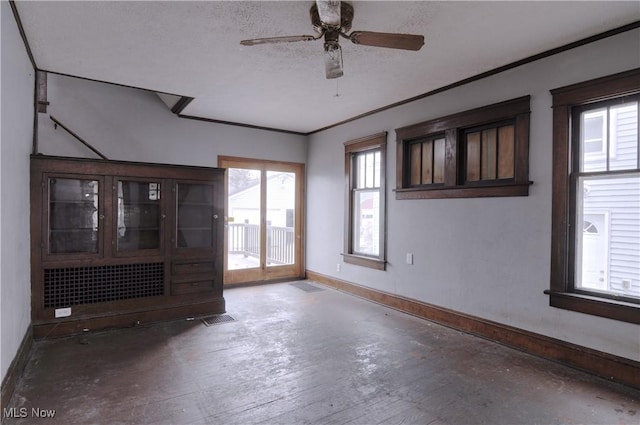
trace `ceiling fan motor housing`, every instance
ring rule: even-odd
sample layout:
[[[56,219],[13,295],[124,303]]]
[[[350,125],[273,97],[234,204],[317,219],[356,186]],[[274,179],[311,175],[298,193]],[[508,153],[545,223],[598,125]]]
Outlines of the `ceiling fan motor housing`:
[[[342,1],[340,5],[341,23],[339,28],[332,28],[323,23],[320,18],[317,5],[316,3],[313,4],[310,10],[311,23],[315,31],[319,34],[323,34],[328,29],[336,30],[339,32],[347,32],[351,29],[354,12],[353,6],[346,2]]]

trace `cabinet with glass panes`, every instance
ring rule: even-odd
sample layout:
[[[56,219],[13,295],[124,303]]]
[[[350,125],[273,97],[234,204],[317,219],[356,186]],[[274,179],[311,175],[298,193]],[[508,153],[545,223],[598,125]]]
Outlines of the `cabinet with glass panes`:
[[[97,253],[99,246],[99,192],[101,185],[101,179],[85,179],[53,176],[47,179],[49,191],[48,244],[49,252],[55,254],[84,253]]]
[[[137,325],[163,320],[224,313],[225,305],[222,290],[223,254],[224,174],[224,169],[68,158],[34,155],[31,159],[32,297],[32,317],[35,336],[54,336],[115,327]]]

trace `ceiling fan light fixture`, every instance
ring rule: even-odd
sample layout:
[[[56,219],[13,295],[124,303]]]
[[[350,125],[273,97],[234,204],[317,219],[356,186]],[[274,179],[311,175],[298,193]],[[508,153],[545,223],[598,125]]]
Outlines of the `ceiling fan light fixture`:
[[[367,31],[354,31],[349,34],[354,14],[354,7],[349,3],[344,1],[330,0],[316,0],[309,10],[312,27],[318,36],[304,35],[262,38],[242,40],[241,44],[247,46],[288,42],[316,40],[324,37],[325,65],[326,79],[335,79],[343,76],[343,67],[341,47],[338,43],[340,37],[344,38],[357,45],[362,45],[415,51],[420,50],[424,43],[424,35],[393,33],[387,33]]]
[[[325,43],[325,70],[327,79],[333,79],[338,78],[343,76],[343,64],[341,46],[337,43]]]
[[[316,3],[318,10],[318,14],[320,18],[322,23],[327,26],[333,28],[340,28],[341,24],[341,1],[331,0],[317,0]]]

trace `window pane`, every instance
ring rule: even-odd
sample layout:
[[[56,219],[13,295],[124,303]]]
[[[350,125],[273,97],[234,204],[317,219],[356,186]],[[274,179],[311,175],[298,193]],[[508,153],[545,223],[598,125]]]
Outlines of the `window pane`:
[[[496,127],[482,131],[482,180],[492,180],[496,178],[496,158],[497,154],[496,150],[497,146],[497,141],[496,139],[497,131]]]
[[[261,171],[256,169],[231,168],[227,169],[228,182],[228,204],[227,247],[228,251],[227,258],[227,270],[252,269],[260,267],[261,247],[260,239],[261,229],[260,209],[261,185]]]
[[[356,157],[356,188],[365,188],[365,158],[363,154],[357,154]]]
[[[421,143],[415,143],[410,146],[411,150],[410,155],[411,160],[410,179],[410,185],[420,185],[422,180],[421,177]]]
[[[610,159],[609,164],[610,170],[615,170],[634,169],[638,168],[638,103],[634,102],[610,108],[610,119],[611,125],[609,130],[610,148]]]
[[[358,254],[374,256],[379,256],[380,214],[380,193],[377,191],[359,191],[354,193],[353,242],[352,240],[354,253]]]
[[[433,183],[433,171],[432,167],[433,159],[433,141],[422,142],[422,176],[421,178],[422,184],[429,184]]]
[[[467,181],[476,181],[480,179],[480,132],[474,132],[468,134],[466,139],[467,157],[467,162],[466,177]]]
[[[295,257],[294,217],[295,205],[295,172],[283,172],[267,171],[267,196],[266,203],[267,225],[266,229],[267,247],[267,267],[295,264]]]
[[[444,175],[445,153],[445,138],[434,140],[434,172],[433,183],[444,183]]]
[[[365,154],[366,162],[365,185],[368,189],[373,187],[374,177],[374,154],[371,152]]]
[[[498,147],[499,151],[498,158],[498,178],[501,179],[514,178],[514,126],[512,125],[500,127],[498,131]]]
[[[630,175],[598,177],[582,177],[578,180],[577,197],[576,229],[582,229],[576,232],[576,265],[575,270],[576,278],[575,287],[581,289],[634,297],[640,297],[640,174]]]
[[[581,139],[580,143],[581,161],[581,171],[587,172],[596,171],[607,171],[606,138],[606,126],[607,108],[591,111],[583,112],[581,116]]]
[[[375,170],[374,179],[374,187],[380,187],[381,160],[381,156],[380,151],[376,151],[374,154],[374,172]]]

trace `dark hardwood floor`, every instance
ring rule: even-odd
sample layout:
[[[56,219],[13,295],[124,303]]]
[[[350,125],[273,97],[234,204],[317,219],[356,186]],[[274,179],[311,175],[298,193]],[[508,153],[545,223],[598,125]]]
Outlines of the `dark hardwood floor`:
[[[640,391],[626,387],[469,335],[311,283],[324,290],[309,292],[287,283],[225,290],[228,315],[236,320],[206,327],[201,320],[173,322],[38,342],[11,401],[14,417],[26,413],[26,418],[4,418],[3,423],[94,424],[433,424],[640,424]],[[33,409],[55,410],[55,417],[46,419],[35,418]]]

